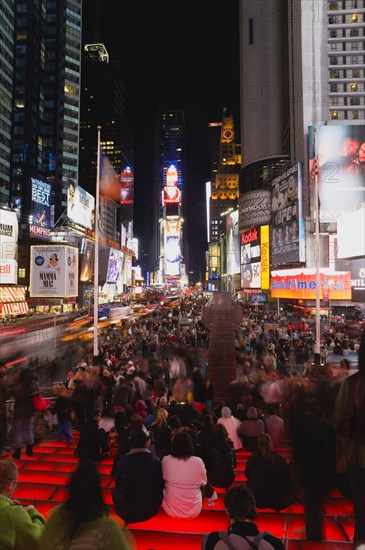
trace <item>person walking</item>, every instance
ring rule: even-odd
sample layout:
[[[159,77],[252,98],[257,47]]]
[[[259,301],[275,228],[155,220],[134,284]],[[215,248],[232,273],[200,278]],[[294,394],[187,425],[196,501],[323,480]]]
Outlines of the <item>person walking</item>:
[[[34,434],[34,415],[33,396],[37,389],[36,379],[34,377],[30,368],[26,368],[20,372],[18,380],[11,389],[10,395],[14,397],[13,435],[13,440],[14,450],[12,456],[15,459],[20,459],[21,455],[21,449],[24,442],[26,445],[26,453],[29,457],[33,455],[33,448],[35,439]]]

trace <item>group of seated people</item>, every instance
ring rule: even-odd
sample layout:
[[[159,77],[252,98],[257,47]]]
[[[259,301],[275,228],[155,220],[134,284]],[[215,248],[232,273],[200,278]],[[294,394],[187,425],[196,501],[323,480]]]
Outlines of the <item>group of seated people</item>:
[[[71,476],[68,488],[68,497],[66,501],[52,510],[47,519],[32,505],[22,506],[20,502],[13,498],[13,494],[18,484],[19,471],[14,460],[4,459],[0,461],[0,513],[1,523],[0,546],[12,550],[75,550],[81,548],[88,550],[137,550],[136,541],[126,524],[120,525],[108,515],[108,510],[103,498],[99,472],[95,463],[89,461],[81,462]],[[242,485],[230,487],[225,495],[224,503],[229,521],[228,530],[214,531],[205,535],[202,540],[202,550],[213,550],[262,548],[266,550],[284,550],[283,543],[267,531],[260,532],[253,521],[257,516],[255,501],[251,490]],[[132,439],[135,444],[142,445],[144,433],[145,446],[140,448],[146,450],[144,454],[148,457],[148,431],[141,425],[138,430],[133,431]],[[188,474],[184,470],[183,465],[184,459],[172,457],[182,476],[187,478]],[[181,432],[177,436],[176,448],[183,448],[187,435]],[[204,481],[204,472],[200,464],[201,481]],[[149,461],[157,466],[159,460],[155,458]],[[170,471],[174,464],[170,463],[166,470]],[[196,456],[193,462],[198,464],[199,460]],[[182,460],[182,464],[176,464],[176,460]],[[142,461],[138,464],[143,472]],[[198,503],[198,491],[195,497]]]
[[[215,489],[228,489],[235,479],[236,453],[244,444],[252,453],[248,460],[245,472],[247,483],[255,495],[259,507],[280,510],[288,506],[291,501],[289,467],[282,456],[273,451],[273,442],[266,430],[264,420],[259,419],[257,409],[251,406],[247,411],[247,420],[240,421],[232,415],[231,409],[225,405],[218,408],[221,417],[216,418],[215,414],[206,412],[200,415],[192,404],[179,405],[172,402],[169,406],[157,406],[143,417],[135,412],[129,416],[126,411],[115,413],[115,424],[108,433],[100,427],[101,411],[95,410],[92,418],[82,426],[76,453],[81,462],[86,460],[97,461],[110,452],[110,435],[116,436],[116,445],[111,453],[114,458],[111,474],[114,478],[113,500],[117,513],[129,524],[144,521],[157,514],[161,506],[169,516],[180,518],[194,518],[200,514],[205,498],[207,506],[213,506],[218,497]],[[257,435],[253,435],[254,430],[250,425],[258,426]],[[242,427],[250,434],[246,437]],[[267,415],[268,419],[277,415]]]

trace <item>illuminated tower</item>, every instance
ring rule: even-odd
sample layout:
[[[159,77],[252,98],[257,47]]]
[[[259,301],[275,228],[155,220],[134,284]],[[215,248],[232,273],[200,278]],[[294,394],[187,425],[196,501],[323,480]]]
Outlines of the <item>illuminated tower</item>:
[[[212,169],[212,176],[209,221],[210,225],[209,238],[209,247],[208,286],[212,289],[220,289],[221,264],[220,266],[221,257],[219,245],[221,235],[225,233],[226,221],[225,212],[230,211],[237,210],[238,206],[239,180],[239,175],[241,167],[241,158],[240,145],[236,143],[235,131],[233,117],[226,106],[223,111],[222,122],[220,128],[219,159],[218,165]]]
[[[179,284],[186,278],[184,253],[185,245],[184,216],[184,195],[185,127],[184,114],[182,110],[162,111],[159,115],[158,123],[156,128],[155,147],[155,166],[153,226],[151,260],[151,282],[163,284]]]

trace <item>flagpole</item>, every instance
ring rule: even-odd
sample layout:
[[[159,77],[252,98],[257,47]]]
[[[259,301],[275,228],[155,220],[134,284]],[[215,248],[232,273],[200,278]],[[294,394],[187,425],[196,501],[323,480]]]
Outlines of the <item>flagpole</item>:
[[[95,222],[94,233],[95,237],[94,252],[94,340],[93,353],[94,357],[98,357],[99,353],[98,342],[98,317],[99,295],[99,201],[100,179],[100,166],[101,158],[100,133],[101,127],[97,126],[97,162],[96,185],[95,210]]]
[[[315,363],[320,363],[320,253],[320,237],[319,233],[320,229],[319,210],[319,169],[318,160],[316,154],[316,128],[314,128],[314,146],[315,168],[314,172],[315,176],[315,256],[316,278],[316,329],[315,352]]]

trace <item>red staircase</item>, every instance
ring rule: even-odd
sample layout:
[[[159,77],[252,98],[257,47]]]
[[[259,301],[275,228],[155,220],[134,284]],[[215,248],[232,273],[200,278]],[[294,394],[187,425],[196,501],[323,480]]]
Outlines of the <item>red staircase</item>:
[[[19,469],[19,478],[20,484],[14,496],[24,504],[34,504],[38,510],[46,516],[53,507],[67,499],[67,486],[70,474],[77,467],[78,461],[74,453],[76,441],[68,443],[49,441],[42,441],[35,445],[33,457],[29,457],[23,454],[21,459],[16,461]],[[260,510],[256,522],[260,530],[267,530],[283,540],[287,550],[340,550],[352,547],[352,539],[354,527],[352,502],[344,498],[335,491],[329,500],[323,503],[324,515],[324,542],[309,542],[305,540],[304,508],[299,502],[280,512],[275,512],[268,509]],[[205,505],[200,515],[192,520],[182,520],[171,518],[161,509],[157,516],[145,522],[131,525],[130,528],[136,540],[137,550],[187,550],[200,550],[203,535],[214,530],[226,529],[228,523],[223,503],[224,490],[217,490],[219,497],[214,507],[210,508]],[[107,457],[97,466],[101,475],[104,497],[112,517],[122,524],[122,520],[116,516],[112,502],[111,491],[114,483],[110,475],[112,459]],[[245,482],[244,469],[249,453],[241,450],[237,456],[236,483]],[[286,445],[275,449],[290,461],[290,447]]]

